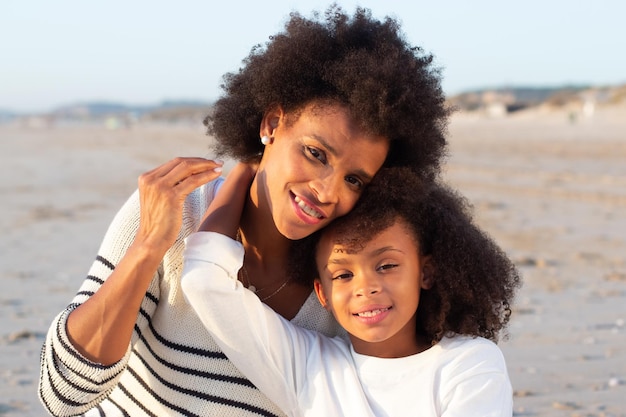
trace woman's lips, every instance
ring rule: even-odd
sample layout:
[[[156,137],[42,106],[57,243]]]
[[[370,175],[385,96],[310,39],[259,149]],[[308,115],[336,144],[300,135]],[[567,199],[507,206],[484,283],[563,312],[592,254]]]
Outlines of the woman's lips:
[[[297,212],[304,221],[308,223],[316,223],[321,220],[323,220],[326,216],[321,212],[309,203],[304,199],[294,194],[293,200],[295,204],[298,209]]]

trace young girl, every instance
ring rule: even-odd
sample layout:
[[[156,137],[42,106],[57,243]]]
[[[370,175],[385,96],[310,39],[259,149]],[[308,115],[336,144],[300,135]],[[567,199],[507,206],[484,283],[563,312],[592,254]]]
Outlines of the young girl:
[[[236,240],[237,218],[243,202],[218,198],[210,209],[201,229],[212,233],[196,233],[187,238],[182,284],[185,296],[228,357],[251,381],[286,413],[292,416],[510,416],[512,412],[512,391],[503,356],[494,342],[509,320],[511,301],[520,279],[514,266],[494,242],[472,223],[465,201],[444,186],[424,183],[405,169],[387,169],[378,174],[353,211],[313,236],[303,248],[303,281],[314,276],[314,288],[320,302],[348,333],[349,341],[339,336],[332,338],[294,326],[268,308],[237,279],[243,260],[243,250]],[[229,178],[225,186],[235,190],[234,178]],[[316,256],[313,263],[306,262],[313,252]]]

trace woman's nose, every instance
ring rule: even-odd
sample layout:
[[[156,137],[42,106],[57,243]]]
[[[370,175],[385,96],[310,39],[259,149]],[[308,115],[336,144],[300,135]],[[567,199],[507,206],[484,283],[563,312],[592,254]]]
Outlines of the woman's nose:
[[[337,203],[339,199],[340,184],[342,179],[338,178],[339,176],[335,174],[330,174],[323,177],[318,178],[311,182],[311,187],[319,202],[328,204]]]

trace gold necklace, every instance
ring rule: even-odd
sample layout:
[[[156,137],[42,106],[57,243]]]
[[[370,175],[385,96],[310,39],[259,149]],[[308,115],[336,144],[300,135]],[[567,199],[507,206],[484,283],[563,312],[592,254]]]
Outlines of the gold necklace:
[[[255,286],[251,284],[251,283],[248,276],[247,270],[243,264],[240,270],[241,274],[241,280],[245,287],[251,291],[256,294],[258,290],[257,290]]]
[[[243,264],[241,270],[242,282],[245,287],[254,293],[258,296],[260,295],[258,293],[263,291],[270,287],[272,284],[262,288],[258,289],[250,282],[247,270]],[[291,277],[288,277],[273,293],[259,299],[263,302],[271,298],[276,295],[287,286],[287,284],[291,281]]]
[[[241,274],[241,280],[245,287],[254,293],[259,297],[258,293],[263,291],[270,287],[273,284],[258,289],[250,281],[246,267],[242,263],[242,266],[240,270]],[[269,295],[259,299],[263,302],[271,298],[276,295],[287,286],[287,284],[291,281],[291,277],[288,277],[279,287],[279,288]],[[240,228],[237,231],[236,240],[240,243],[242,243],[241,234]]]

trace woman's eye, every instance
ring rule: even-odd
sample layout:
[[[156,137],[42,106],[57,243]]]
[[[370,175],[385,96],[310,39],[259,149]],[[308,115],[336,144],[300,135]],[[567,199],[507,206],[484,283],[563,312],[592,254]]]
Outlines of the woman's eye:
[[[346,182],[350,184],[352,186],[359,189],[363,188],[364,184],[363,183],[359,178],[351,176],[346,176],[348,177],[345,177]]]
[[[312,157],[316,159],[325,164],[326,162],[326,158],[324,153],[317,149],[313,147],[307,147],[307,150]]]

